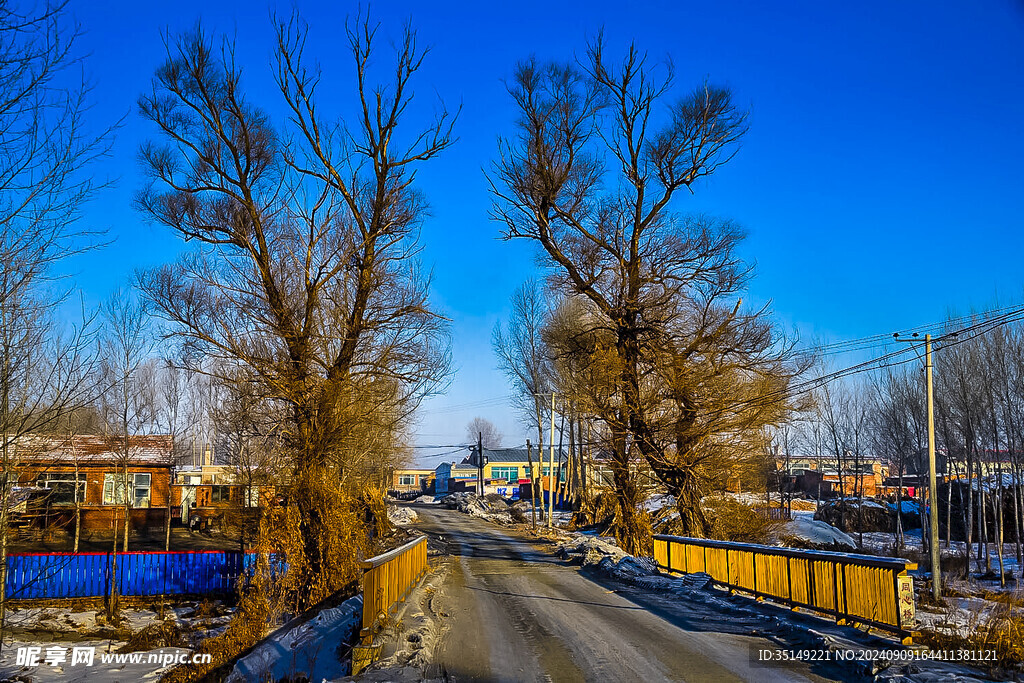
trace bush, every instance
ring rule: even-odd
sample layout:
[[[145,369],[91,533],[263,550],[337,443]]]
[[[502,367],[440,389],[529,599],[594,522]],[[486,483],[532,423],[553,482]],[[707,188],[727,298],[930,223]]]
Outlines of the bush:
[[[780,522],[768,519],[753,508],[743,504],[730,497],[720,497],[716,496],[703,499],[704,512],[711,527],[709,538],[717,540],[762,544],[769,542],[772,533],[780,526]]]

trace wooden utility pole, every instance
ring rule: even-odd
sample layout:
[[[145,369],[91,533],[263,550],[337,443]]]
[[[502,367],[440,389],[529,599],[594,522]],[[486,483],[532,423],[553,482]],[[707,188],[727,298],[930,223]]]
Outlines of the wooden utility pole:
[[[938,520],[937,468],[936,464],[934,414],[931,334],[925,334],[925,355],[928,453],[929,479],[928,501],[929,543],[931,566],[933,597],[936,602],[941,603],[941,573]],[[917,339],[900,339],[897,332],[893,337],[900,341],[915,343]],[[917,338],[918,333],[912,335]]]

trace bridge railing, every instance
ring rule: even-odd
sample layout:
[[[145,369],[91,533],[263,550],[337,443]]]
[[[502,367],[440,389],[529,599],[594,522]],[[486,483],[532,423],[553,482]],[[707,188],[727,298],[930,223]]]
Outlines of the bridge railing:
[[[386,620],[388,615],[398,602],[403,601],[427,570],[427,540],[425,536],[421,536],[401,546],[363,562],[363,607],[362,628],[360,634],[363,643],[368,646],[373,638],[375,630]]]
[[[830,615],[839,623],[855,622],[894,633],[906,644],[910,643],[915,610],[912,577],[906,571],[916,569],[917,565],[900,559],[821,551],[811,551],[662,535],[656,535],[654,539],[655,559],[662,569],[679,573],[706,573],[719,585],[799,608],[805,608]]]

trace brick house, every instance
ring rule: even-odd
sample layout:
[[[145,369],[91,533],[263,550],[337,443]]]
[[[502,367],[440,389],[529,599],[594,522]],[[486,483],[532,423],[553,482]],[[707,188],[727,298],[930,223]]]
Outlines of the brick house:
[[[32,495],[30,504],[12,510],[12,524],[16,526],[56,526],[74,530],[76,496],[80,509],[82,532],[103,534],[112,532],[114,523],[123,524],[125,502],[129,507],[130,525],[135,531],[162,528],[166,520],[173,455],[172,438],[168,435],[138,435],[129,437],[127,454],[123,453],[124,438],[89,435],[78,435],[71,437],[23,437],[10,446],[9,460],[18,485],[22,489],[34,488],[40,495]],[[125,485],[125,466],[127,466],[127,492]]]

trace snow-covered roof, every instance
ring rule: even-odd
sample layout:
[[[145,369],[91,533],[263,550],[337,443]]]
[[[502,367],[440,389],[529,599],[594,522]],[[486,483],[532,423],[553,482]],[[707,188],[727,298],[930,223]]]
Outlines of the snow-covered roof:
[[[173,461],[173,441],[171,435],[132,435],[127,438],[128,448],[126,459],[124,455],[125,436],[76,435],[69,437],[25,436],[18,439],[13,444],[13,457],[20,462],[54,464],[103,464],[127,461],[134,464],[171,465]]]

